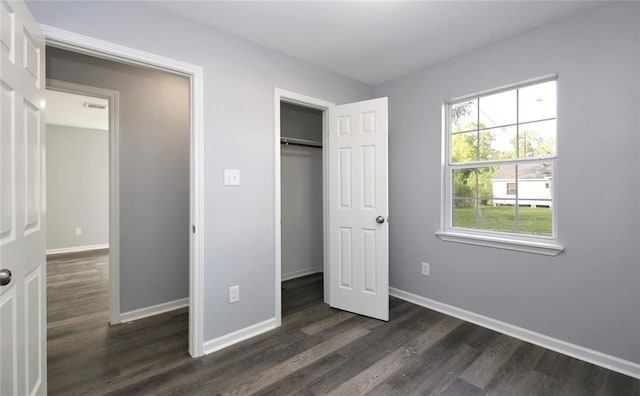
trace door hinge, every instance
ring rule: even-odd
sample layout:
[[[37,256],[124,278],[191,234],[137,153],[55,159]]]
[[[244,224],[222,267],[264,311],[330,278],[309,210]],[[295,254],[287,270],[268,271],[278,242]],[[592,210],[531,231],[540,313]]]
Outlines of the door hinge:
[[[195,225],[192,225],[192,233],[195,233],[196,232],[196,228]]]

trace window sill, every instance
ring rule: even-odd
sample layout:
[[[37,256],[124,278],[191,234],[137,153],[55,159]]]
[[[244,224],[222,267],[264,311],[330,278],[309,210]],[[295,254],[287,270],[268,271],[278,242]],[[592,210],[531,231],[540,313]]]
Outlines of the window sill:
[[[564,246],[558,245],[553,243],[549,243],[521,240],[515,240],[504,238],[489,236],[446,231],[439,231],[435,233],[440,239],[444,241],[468,244],[489,247],[504,249],[550,256],[555,256],[564,251]]]

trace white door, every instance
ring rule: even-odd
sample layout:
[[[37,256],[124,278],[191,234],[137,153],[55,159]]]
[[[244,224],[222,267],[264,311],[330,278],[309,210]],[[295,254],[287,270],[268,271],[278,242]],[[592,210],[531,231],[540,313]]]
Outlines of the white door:
[[[388,199],[388,142],[387,97],[337,106],[330,109],[329,166],[330,306],[383,320],[388,320]]]
[[[46,281],[44,223],[45,219],[43,162],[44,132],[44,38],[24,2],[0,0],[0,202],[0,325],[0,396],[46,394]]]

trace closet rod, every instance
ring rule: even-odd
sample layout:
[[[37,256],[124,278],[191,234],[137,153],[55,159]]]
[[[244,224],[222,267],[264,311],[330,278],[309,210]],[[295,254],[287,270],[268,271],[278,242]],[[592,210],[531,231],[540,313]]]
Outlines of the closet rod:
[[[281,138],[281,144],[288,145],[304,146],[307,147],[322,148],[322,143],[309,140],[290,138]]]

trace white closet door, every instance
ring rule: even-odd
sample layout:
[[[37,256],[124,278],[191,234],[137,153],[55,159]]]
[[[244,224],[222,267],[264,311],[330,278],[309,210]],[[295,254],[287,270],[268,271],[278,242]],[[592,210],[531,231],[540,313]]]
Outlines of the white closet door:
[[[388,153],[387,98],[377,99],[337,106],[330,110],[329,165],[329,234],[331,250],[330,255],[330,306],[388,321],[389,313],[388,276]]]

